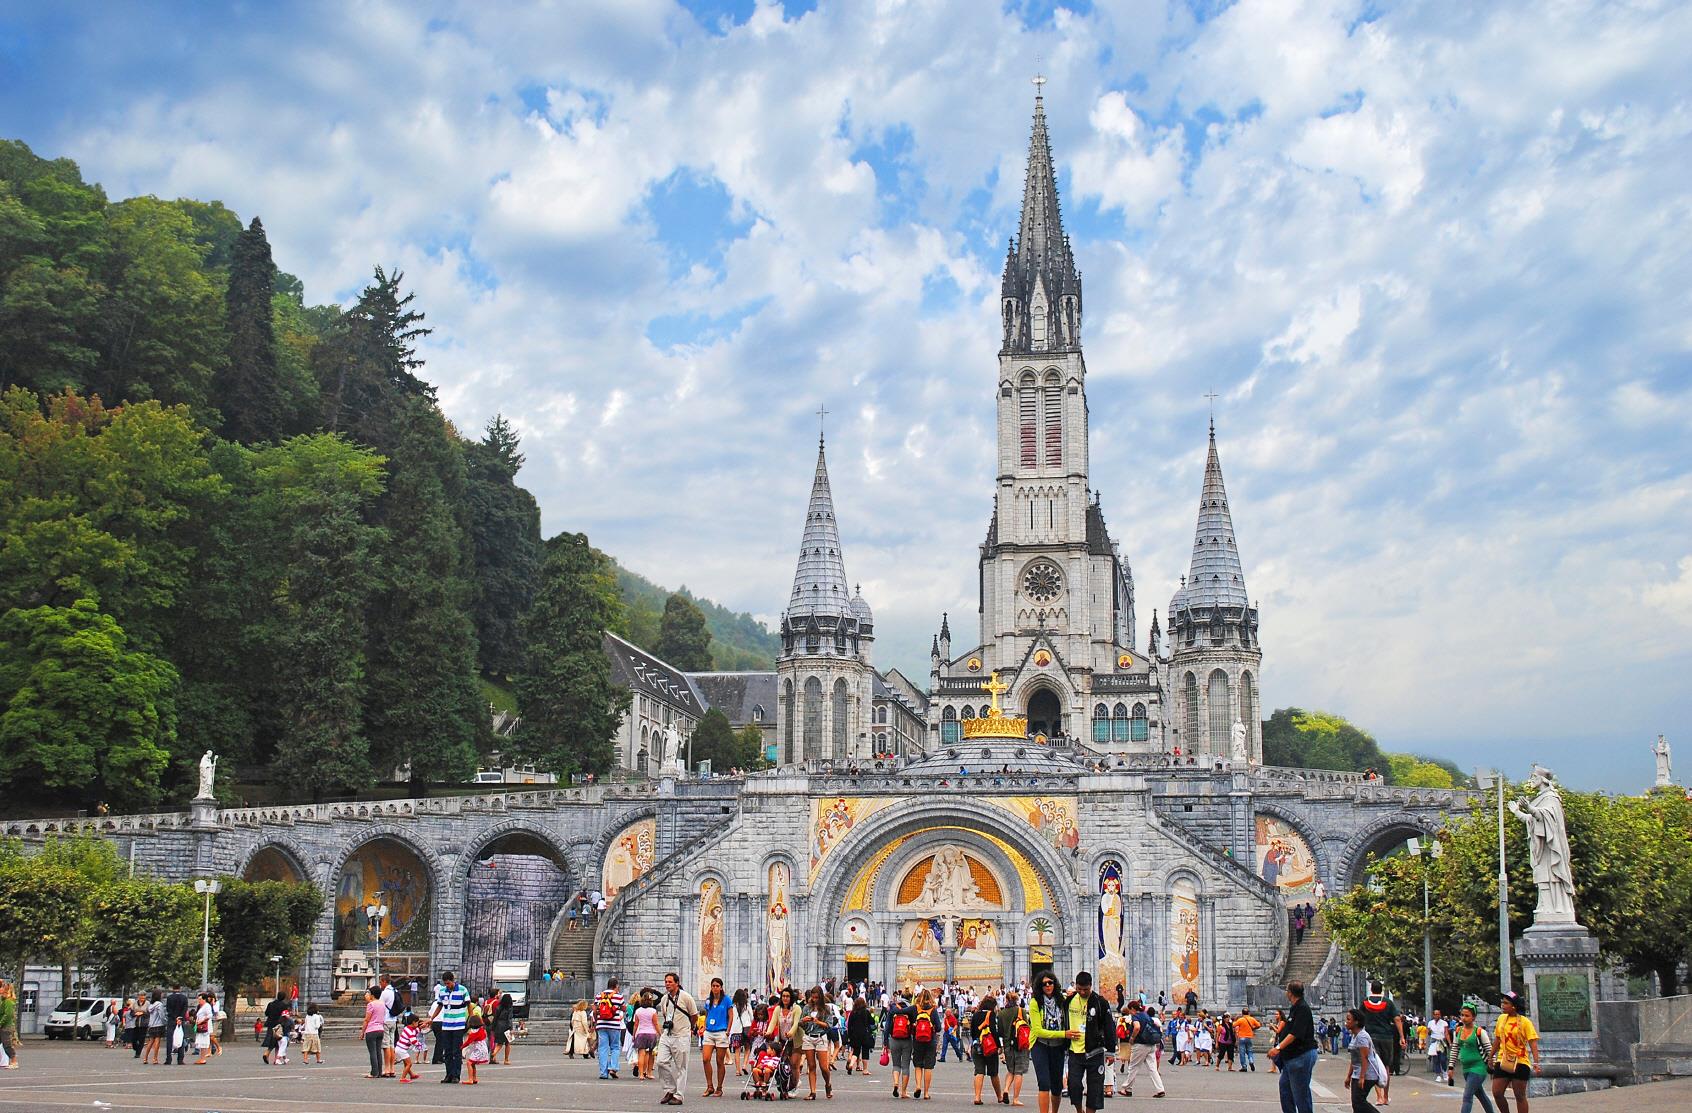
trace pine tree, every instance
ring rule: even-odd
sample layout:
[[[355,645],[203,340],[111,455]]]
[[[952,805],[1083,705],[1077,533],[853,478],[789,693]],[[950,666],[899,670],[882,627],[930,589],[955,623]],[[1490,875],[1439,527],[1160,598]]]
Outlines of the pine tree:
[[[518,434],[498,415],[489,424],[483,441],[465,445],[470,531],[474,554],[474,615],[481,670],[501,678],[515,674],[522,666],[522,619],[532,601],[541,558],[540,513],[532,495],[512,480],[524,458],[517,450]]]
[[[655,655],[681,671],[706,671],[712,667],[710,648],[711,638],[703,612],[686,596],[679,591],[670,595],[666,601],[661,621]]]
[[[384,444],[383,429],[400,397],[415,396],[434,401],[435,388],[414,374],[424,363],[416,355],[415,344],[433,331],[422,326],[426,314],[411,308],[415,294],[400,294],[403,271],[390,274],[376,266],[372,283],[365,287],[355,305],[338,319],[332,336],[320,347],[317,360],[326,427],[331,431],[345,429],[367,443]]]
[[[236,240],[231,255],[229,278],[225,301],[228,342],[228,362],[216,382],[216,402],[223,414],[222,435],[242,443],[277,440],[285,433],[289,419],[289,405],[278,374],[278,352],[274,331],[272,301],[275,290],[275,267],[261,221],[256,216]]]
[[[420,397],[403,397],[392,416],[388,482],[376,508],[376,523],[383,527],[383,538],[375,551],[379,587],[368,612],[366,728],[376,774],[409,764],[414,780],[467,781],[474,773],[477,739],[489,720],[476,683],[477,647],[471,608],[473,594],[465,464],[460,446],[433,405]]]
[[[613,681],[603,646],[603,633],[617,619],[620,602],[607,558],[592,548],[584,534],[562,533],[549,540],[534,602],[524,623],[526,663],[515,684],[522,724],[516,743],[522,757],[562,776],[581,772],[604,773],[616,762],[612,740],[629,703],[629,691]]]

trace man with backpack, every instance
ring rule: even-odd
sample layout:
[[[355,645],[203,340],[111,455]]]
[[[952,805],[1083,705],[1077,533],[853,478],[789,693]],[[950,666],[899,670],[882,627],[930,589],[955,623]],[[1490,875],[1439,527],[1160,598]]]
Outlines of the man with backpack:
[[[1117,1045],[1115,1020],[1108,1001],[1093,991],[1091,974],[1080,970],[1075,976],[1073,992],[1065,999],[1064,1011],[1067,1021],[1066,1035],[1069,1040],[1067,1066],[1069,1099],[1076,1113],[1086,1110],[1101,1110],[1104,1106],[1104,1070],[1106,1062],[1114,1056]]]
[[[1004,1003],[996,1012],[995,1025],[1006,1074],[1002,1103],[1020,1106],[1023,1079],[1029,1068],[1032,1043],[1032,1028],[1028,1014],[1021,1002],[1023,998],[1014,990],[1005,992]]]
[[[1154,1009],[1141,1002],[1136,1004],[1129,1023],[1129,1039],[1131,1043],[1130,1060],[1123,1083],[1123,1095],[1131,1098],[1133,1082],[1142,1066],[1146,1068],[1155,1087],[1154,1098],[1165,1097],[1165,1087],[1157,1065],[1157,1053],[1164,1037]]]
[[[599,1079],[617,1079],[620,1065],[620,1055],[624,1029],[624,998],[619,989],[619,980],[614,977],[607,982],[607,987],[597,998],[593,1008],[593,1015],[598,1044]]]

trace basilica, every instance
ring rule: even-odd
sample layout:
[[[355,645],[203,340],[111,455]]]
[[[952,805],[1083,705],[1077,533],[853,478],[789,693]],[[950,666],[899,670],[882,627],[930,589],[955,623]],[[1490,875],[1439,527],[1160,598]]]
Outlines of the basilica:
[[[170,878],[233,876],[313,881],[326,898],[307,958],[290,973],[308,999],[355,995],[375,970],[423,980],[446,968],[483,987],[495,962],[529,962],[531,1006],[563,1009],[612,975],[653,986],[672,970],[695,992],[721,976],[730,987],[802,986],[845,975],[912,987],[947,977],[986,988],[1051,969],[1095,971],[1097,984],[1226,1006],[1279,1003],[1284,978],[1302,977],[1316,1001],[1355,976],[1319,927],[1295,939],[1286,911],[1366,881],[1372,857],[1436,830],[1467,792],[1389,787],[1350,773],[1266,767],[1261,758],[1259,614],[1247,593],[1213,426],[1202,480],[1191,564],[1166,613],[1138,641],[1134,578],[1091,489],[1081,278],[1063,229],[1043,105],[1036,97],[1021,221],[1004,266],[996,378],[998,477],[979,555],[977,632],[954,639],[952,614],[940,616],[926,679],[874,668],[874,612],[848,579],[824,447],[820,444],[774,671],[689,674],[608,633],[603,648],[633,698],[616,743],[623,776],[562,787],[492,787],[481,795],[224,809],[206,793],[187,812],[5,823],[0,834],[34,844],[72,830],[109,837],[134,868]],[[770,769],[705,771],[686,759],[686,736],[710,707],[764,732]],[[576,912],[579,893],[604,894],[606,910],[583,925]]]

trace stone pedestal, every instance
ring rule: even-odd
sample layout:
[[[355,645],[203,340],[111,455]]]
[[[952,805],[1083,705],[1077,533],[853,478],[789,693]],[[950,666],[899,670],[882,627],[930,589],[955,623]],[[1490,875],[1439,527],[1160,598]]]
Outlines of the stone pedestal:
[[[207,797],[196,797],[190,803],[190,824],[193,829],[215,829],[218,825],[218,804],[215,798]]]
[[[1588,930],[1576,923],[1547,925],[1536,924],[1525,930],[1514,949],[1524,972],[1530,1017],[1539,1033],[1544,1070],[1529,1086],[1530,1095],[1562,1094],[1609,1087],[1617,1069],[1602,1059],[1599,1047],[1597,958],[1600,945]]]

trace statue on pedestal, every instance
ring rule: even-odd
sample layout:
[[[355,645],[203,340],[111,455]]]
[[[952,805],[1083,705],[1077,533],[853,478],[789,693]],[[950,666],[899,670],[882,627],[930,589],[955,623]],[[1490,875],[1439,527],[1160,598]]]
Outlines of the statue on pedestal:
[[[1246,728],[1242,721],[1236,720],[1232,727],[1231,743],[1232,747],[1232,757],[1235,762],[1246,763],[1249,758],[1246,735]]]
[[[1575,924],[1574,893],[1570,848],[1560,793],[1551,771],[1535,763],[1528,784],[1537,794],[1530,800],[1526,795],[1509,802],[1509,809],[1526,824],[1532,870],[1539,897],[1533,924]]]
[[[199,762],[199,784],[195,799],[206,800],[214,799],[214,784],[217,759],[213,752],[209,749],[204,752]]]
[[[1651,748],[1655,758],[1656,770],[1655,786],[1662,787],[1670,785],[1672,772],[1671,761],[1671,748],[1664,735],[1659,734],[1656,744]]]
[[[663,776],[681,776],[684,772],[681,751],[681,736],[674,724],[664,726],[661,734],[663,751],[661,755],[660,771]]]

